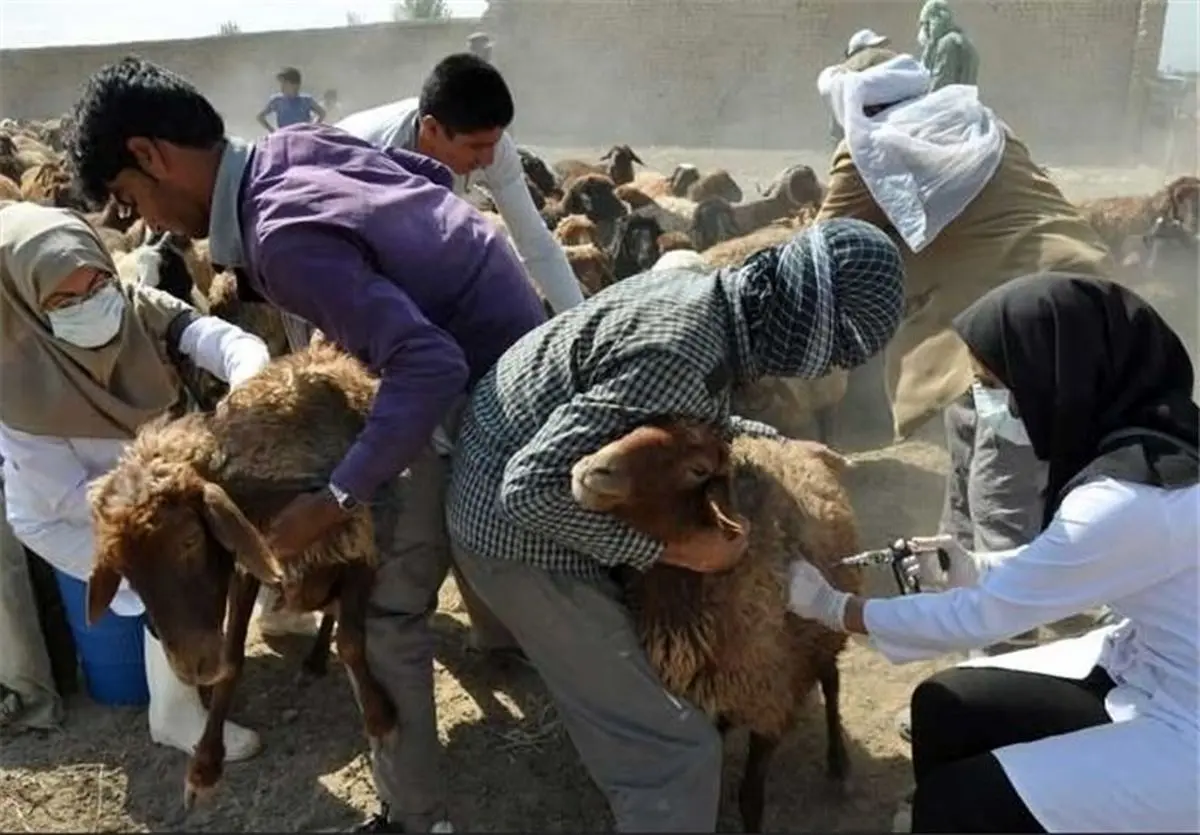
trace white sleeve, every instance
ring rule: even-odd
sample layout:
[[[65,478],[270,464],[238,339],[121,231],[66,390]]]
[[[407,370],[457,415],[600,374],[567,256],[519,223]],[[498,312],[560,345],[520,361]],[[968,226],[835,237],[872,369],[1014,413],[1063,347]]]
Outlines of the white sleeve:
[[[1194,565],[1195,555],[1182,555],[1172,544],[1169,521],[1155,489],[1105,479],[1080,486],[1066,497],[1050,526],[1030,543],[995,563],[977,586],[865,602],[864,620],[872,645],[895,663],[926,659],[947,653],[986,646],[1044,624],[1144,590]]]
[[[557,313],[583,302],[582,291],[562,249],[555,240],[535,207],[524,180],[524,175],[516,145],[505,132],[497,144],[495,158],[491,166],[483,170],[483,179],[488,188],[530,276]]]
[[[197,318],[183,330],[179,342],[179,351],[193,360],[197,366],[211,373],[231,386],[236,386],[261,370],[270,360],[269,350],[262,340],[230,323],[213,316],[202,316]]]
[[[5,464],[6,515],[14,535],[21,543],[60,571],[85,583],[93,568],[95,550],[90,508],[87,498],[88,474],[68,440],[30,434],[2,427]],[[141,602],[123,579],[112,608],[120,615],[136,615],[142,611]]]

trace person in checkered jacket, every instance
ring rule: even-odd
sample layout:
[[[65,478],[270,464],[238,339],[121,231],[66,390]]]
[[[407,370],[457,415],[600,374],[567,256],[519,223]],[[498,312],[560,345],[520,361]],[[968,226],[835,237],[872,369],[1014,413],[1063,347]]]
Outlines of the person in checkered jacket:
[[[703,572],[730,566],[737,553],[689,547],[686,554],[645,536],[610,517],[582,509],[571,496],[569,471],[574,463],[653,417],[672,415],[722,423],[731,434],[776,434],[771,427],[730,415],[731,387],[762,376],[820,377],[835,367],[854,368],[882,349],[898,327],[903,307],[903,268],[900,253],[884,232],[860,220],[837,220],[815,225],[782,244],[759,252],[740,266],[700,276],[688,271],[651,272],[625,280],[534,329],[510,347],[476,386],[465,410],[454,458],[446,511],[455,561],[470,586],[496,617],[495,631],[518,645],[545,681],[582,759],[611,804],[618,832],[713,832],[716,823],[722,751],[720,735],[705,716],[664,690],[641,648],[610,572],[618,566],[644,570],[659,562]]]

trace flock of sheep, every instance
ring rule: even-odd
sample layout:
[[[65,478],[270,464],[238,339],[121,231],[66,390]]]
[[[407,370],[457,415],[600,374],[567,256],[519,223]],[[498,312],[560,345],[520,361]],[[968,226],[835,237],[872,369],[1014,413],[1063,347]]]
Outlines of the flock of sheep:
[[[371,570],[377,556],[367,519],[353,525],[291,567],[276,564],[258,534],[289,495],[341,457],[364,421],[375,383],[359,363],[318,340],[309,349],[279,360],[231,395],[204,371],[185,374],[187,387],[201,412],[147,427],[115,470],[98,481],[92,492],[98,528],[98,572],[126,576],[165,572],[173,582],[146,582],[145,588],[178,595],[147,606],[205,626],[204,647],[193,646],[196,669],[208,668],[220,657],[241,660],[247,622],[260,581],[278,588],[288,608],[336,612],[339,655],[362,693],[379,695],[362,658],[362,584],[342,580]],[[810,691],[820,684],[826,707],[828,773],[840,782],[848,770],[838,710],[837,659],[846,637],[785,613],[783,580],[789,555],[804,553],[841,589],[858,590],[863,577],[837,561],[858,548],[853,510],[838,477],[845,460],[806,446],[743,438],[730,445],[705,428],[677,422],[642,428],[588,457],[633,474],[637,492],[625,505],[604,509],[649,534],[734,525],[739,513],[751,522],[749,556],[726,576],[703,576],[659,566],[626,586],[648,655],[667,687],[707,711],[721,726],[751,729],[751,748],[740,793],[744,831],[760,830],[767,762]],[[760,197],[748,200],[729,172],[680,165],[670,174],[634,169],[642,162],[631,148],[618,144],[597,161],[562,160],[552,166],[522,149],[528,188],[588,296],[627,277],[668,264],[700,270],[736,264],[762,248],[785,240],[813,221],[825,191],[809,166],[787,167]],[[277,358],[288,351],[279,313],[265,305],[238,301],[232,275],[214,271],[205,241],[156,234],[114,204],[93,212],[74,191],[61,156],[62,122],[0,122],[0,199],[33,200],[83,211],[113,255],[124,281],[146,281],[261,336]],[[1154,196],[1093,201],[1086,207],[1094,224],[1134,271],[1140,255],[1128,243],[1185,232],[1194,253],[1199,180],[1182,177]],[[826,437],[849,378],[839,371],[817,382],[770,379],[735,393],[737,413],[772,424],[788,437]],[[220,729],[237,676],[214,679],[211,727],[189,763],[188,791],[210,790],[221,774]],[[704,455],[718,486],[672,484],[666,474],[689,469],[646,465],[642,448],[665,446],[683,455]],[[395,723],[391,706],[370,695],[362,700],[368,736],[388,733]],[[228,627],[215,593],[235,579],[243,587]],[[196,552],[210,546],[201,531],[211,529],[243,569]],[[470,199],[503,230],[486,193],[472,191]],[[154,270],[138,269],[148,247],[157,253]],[[93,608],[106,607],[103,584],[97,583]],[[290,408],[272,411],[262,404],[282,402]]]

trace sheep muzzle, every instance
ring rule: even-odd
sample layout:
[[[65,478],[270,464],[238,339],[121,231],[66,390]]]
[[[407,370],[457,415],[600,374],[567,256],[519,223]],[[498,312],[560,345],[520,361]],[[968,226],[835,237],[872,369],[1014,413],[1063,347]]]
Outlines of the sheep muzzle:
[[[623,503],[628,497],[630,485],[628,475],[620,467],[614,466],[607,460],[611,456],[607,456],[602,451],[582,458],[571,469],[571,490],[576,501],[586,509],[598,512],[608,512]]]

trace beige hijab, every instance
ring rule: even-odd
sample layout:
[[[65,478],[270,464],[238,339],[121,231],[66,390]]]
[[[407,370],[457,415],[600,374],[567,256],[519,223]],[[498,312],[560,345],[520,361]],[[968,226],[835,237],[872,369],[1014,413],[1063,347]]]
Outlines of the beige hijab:
[[[17,430],[42,436],[88,438],[131,438],[142,424],[162,414],[179,399],[179,380],[173,368],[165,359],[165,332],[170,321],[188,307],[167,294],[148,288],[119,285],[128,299],[119,336],[109,345],[90,351],[55,338],[41,304],[65,278],[79,267],[89,266],[116,275],[114,262],[89,224],[75,212],[24,202],[0,202],[0,422]]]

